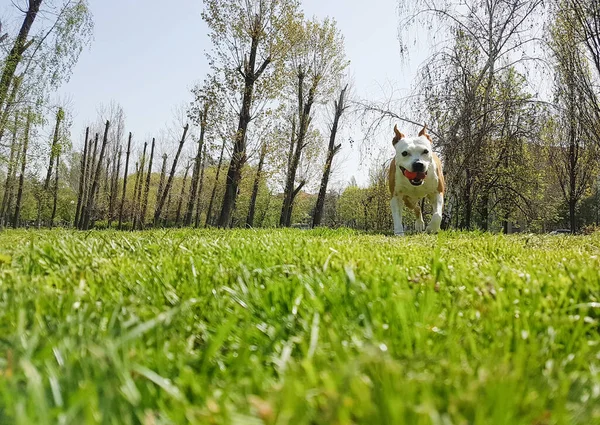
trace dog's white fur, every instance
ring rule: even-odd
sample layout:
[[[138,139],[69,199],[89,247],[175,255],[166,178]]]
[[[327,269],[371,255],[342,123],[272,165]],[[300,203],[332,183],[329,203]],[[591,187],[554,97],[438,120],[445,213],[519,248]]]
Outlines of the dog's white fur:
[[[415,225],[416,231],[423,231],[425,227],[419,203],[421,199],[427,197],[433,206],[433,215],[430,223],[426,230],[431,233],[436,233],[440,230],[443,209],[445,185],[441,162],[438,156],[432,152],[431,138],[424,127],[417,137],[405,137],[398,129],[394,127],[395,135],[393,142],[396,153],[390,165],[389,176],[389,186],[392,197],[391,202],[391,207],[394,224],[394,234],[399,235],[404,235],[404,229],[402,221],[402,211],[404,205],[413,210],[417,218]],[[413,167],[417,161],[423,164],[426,177],[419,186],[413,185],[409,179],[404,175],[403,170],[414,171]]]

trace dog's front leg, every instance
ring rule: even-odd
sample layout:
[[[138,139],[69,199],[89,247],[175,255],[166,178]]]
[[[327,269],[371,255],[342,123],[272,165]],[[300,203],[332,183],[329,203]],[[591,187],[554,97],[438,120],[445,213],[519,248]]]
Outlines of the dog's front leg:
[[[427,232],[431,233],[435,233],[439,232],[442,220],[443,207],[444,201],[443,193],[437,193],[428,197],[433,207],[433,215],[430,223],[427,228]]]
[[[399,196],[394,195],[391,200],[390,204],[393,218],[394,226],[394,231],[395,235],[404,235],[404,230],[402,222],[402,215],[403,203]]]

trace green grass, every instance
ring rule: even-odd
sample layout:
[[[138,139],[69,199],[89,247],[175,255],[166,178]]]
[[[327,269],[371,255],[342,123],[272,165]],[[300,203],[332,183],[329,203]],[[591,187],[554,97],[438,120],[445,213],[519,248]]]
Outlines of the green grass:
[[[600,424],[600,234],[584,237],[552,236],[510,236],[450,233],[399,238],[365,235],[348,231],[177,231],[135,233],[48,231],[37,232],[15,231],[0,233],[0,424],[411,424],[529,424]]]

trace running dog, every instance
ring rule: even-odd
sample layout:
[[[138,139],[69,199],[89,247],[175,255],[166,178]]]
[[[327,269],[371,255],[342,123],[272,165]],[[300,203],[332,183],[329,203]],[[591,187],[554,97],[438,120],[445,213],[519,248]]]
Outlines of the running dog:
[[[420,200],[427,197],[433,206],[433,215],[430,223],[426,230],[431,233],[437,233],[440,229],[444,201],[445,183],[440,159],[432,150],[432,140],[425,125],[417,137],[405,137],[398,129],[396,124],[394,131],[393,145],[395,149],[395,157],[390,164],[389,175],[389,188],[392,196],[391,203],[391,209],[393,218],[395,235],[404,235],[404,228],[402,222],[402,216],[403,204],[413,210],[417,218],[415,228],[418,233],[426,229],[419,204]]]

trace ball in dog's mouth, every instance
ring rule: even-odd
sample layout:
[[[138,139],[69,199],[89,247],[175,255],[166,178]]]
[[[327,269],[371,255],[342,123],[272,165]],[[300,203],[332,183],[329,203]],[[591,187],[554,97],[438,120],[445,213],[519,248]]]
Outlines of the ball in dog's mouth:
[[[413,186],[419,186],[423,184],[425,178],[426,178],[427,174],[423,172],[412,172],[405,169],[402,169],[404,175],[410,182]]]

